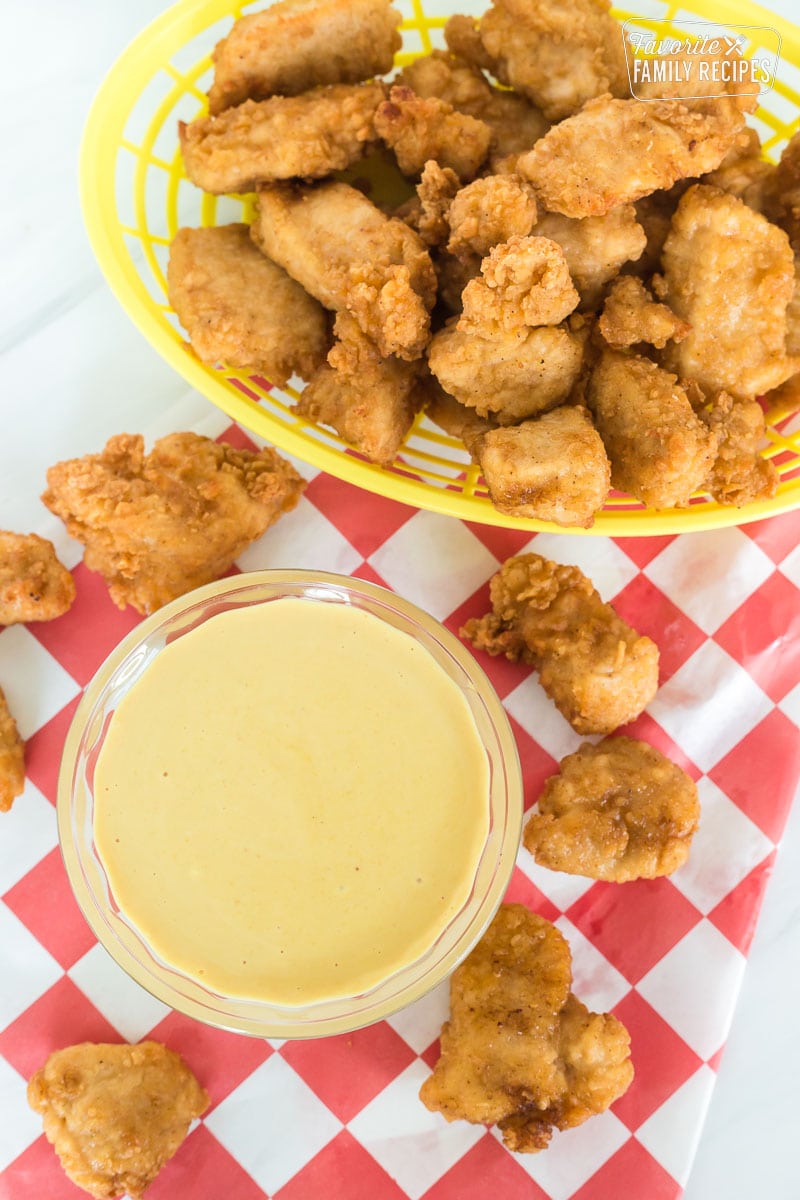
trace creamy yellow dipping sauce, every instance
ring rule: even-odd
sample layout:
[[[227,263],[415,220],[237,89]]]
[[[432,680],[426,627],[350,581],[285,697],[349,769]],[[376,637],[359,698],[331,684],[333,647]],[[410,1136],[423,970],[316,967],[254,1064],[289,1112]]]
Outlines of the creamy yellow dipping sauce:
[[[360,993],[412,962],[430,946],[467,899],[489,827],[489,765],[467,702],[425,648],[371,614],[344,604],[290,598],[218,614],[164,649],[122,700],[113,717],[95,769],[95,840],[118,905],[163,960],[221,993],[283,1005],[298,1005]]]

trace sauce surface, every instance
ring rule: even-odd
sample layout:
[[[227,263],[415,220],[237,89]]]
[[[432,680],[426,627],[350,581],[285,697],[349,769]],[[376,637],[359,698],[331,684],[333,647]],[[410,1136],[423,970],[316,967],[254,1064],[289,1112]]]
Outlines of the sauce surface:
[[[94,770],[95,841],[118,905],[163,960],[217,991],[283,1005],[297,1005],[360,993],[411,962],[427,949],[467,899],[488,829],[488,762],[469,708],[457,687],[422,646],[373,615],[344,604],[290,598],[217,614],[164,649],[117,706]]]

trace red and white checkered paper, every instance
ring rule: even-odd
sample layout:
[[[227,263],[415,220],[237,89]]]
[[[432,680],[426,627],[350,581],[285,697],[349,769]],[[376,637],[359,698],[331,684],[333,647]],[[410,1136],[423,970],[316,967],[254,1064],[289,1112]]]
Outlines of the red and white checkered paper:
[[[81,1193],[66,1179],[25,1100],[25,1081],[53,1049],[84,1040],[161,1040],[182,1054],[211,1094],[211,1108],[148,1192],[149,1200],[260,1200],[403,1200],[604,1200],[619,1195],[674,1200],[686,1179],[735,1003],[762,895],[800,771],[800,514],[717,532],[646,539],[604,539],[530,534],[461,522],[382,499],[297,463],[310,483],[300,505],[240,558],[239,568],[309,567],[351,574],[395,589],[457,631],[466,618],[488,611],[488,580],[507,556],[530,549],[582,568],[622,616],[661,647],[661,691],[630,730],[678,761],[698,781],[703,818],[688,864],[668,879],[613,885],[545,871],[522,849],[508,895],[556,922],[573,947],[575,991],[589,1006],[616,1013],[631,1031],[636,1081],[611,1111],[555,1138],[541,1155],[515,1156],[505,1150],[493,1129],[445,1121],[418,1102],[418,1088],[438,1055],[437,1034],[447,1011],[447,985],[388,1020],[352,1034],[316,1041],[268,1041],[215,1031],[171,1011],[127,978],[95,940],[72,898],[57,844],[54,804],[61,747],[82,687],[137,617],[114,608],[99,577],[76,565],[77,601],[71,613],[52,623],[0,631],[0,679],[28,745],[27,790],[0,824],[0,1200],[77,1200]],[[479,655],[509,714],[523,764],[527,806],[535,802],[541,783],[580,742],[525,667]],[[247,445],[246,435],[232,426],[224,438]]]

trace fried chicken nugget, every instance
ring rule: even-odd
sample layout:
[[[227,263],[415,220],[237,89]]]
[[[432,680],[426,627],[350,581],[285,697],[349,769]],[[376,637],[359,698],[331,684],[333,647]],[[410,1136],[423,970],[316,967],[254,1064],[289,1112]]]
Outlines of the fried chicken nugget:
[[[598,328],[604,340],[613,348],[625,348],[644,342],[662,350],[668,341],[682,341],[691,331],[691,326],[680,318],[666,305],[656,302],[649,291],[638,277],[632,275],[618,277],[609,288],[598,324]]]
[[[401,220],[389,218],[358,190],[344,183],[327,182],[311,187],[271,184],[258,189],[258,212],[250,232],[261,251],[276,262],[327,308],[352,312],[362,330],[385,355],[394,354],[410,362],[420,357],[430,337],[430,311],[436,298],[436,277],[428,251],[420,237]]]
[[[532,665],[539,673],[541,685],[574,729],[581,734],[607,734],[637,718],[655,694],[658,686],[658,648],[649,638],[641,636],[617,615],[611,605],[604,603],[588,578],[576,567],[554,563],[530,552],[507,560],[490,582],[493,612],[479,619],[471,619],[459,632],[478,649]]]
[[[731,97],[695,102],[705,107],[693,108],[677,99],[644,102],[636,99],[616,99],[606,95],[588,102],[581,111],[556,125],[516,162],[516,171],[533,184],[544,209],[575,218],[604,215],[617,206],[631,203],[657,190],[669,188],[678,180],[712,171],[720,164],[744,124],[744,116]]]
[[[676,314],[690,324],[691,332],[679,343],[669,343],[661,356],[665,366],[681,377],[694,378],[708,395],[724,390],[737,399],[751,398],[778,386],[800,369],[800,359],[786,354],[787,313],[795,288],[794,259],[787,234],[735,197],[703,183],[688,188],[675,212],[662,254],[663,276],[653,279],[655,292]]]
[[[429,160],[424,166],[420,180],[416,187],[417,198],[402,216],[419,234],[426,246],[433,247],[443,245],[447,240],[450,232],[448,214],[451,203],[461,186],[458,176],[449,168],[441,168],[435,160]]]
[[[23,793],[25,780],[24,757],[24,743],[19,734],[16,723],[10,712],[2,689],[0,689],[0,812],[5,812],[11,809],[14,799]]]
[[[441,1056],[419,1092],[425,1107],[441,1113],[448,1121],[463,1119],[473,1123],[497,1123],[507,1149],[522,1153],[545,1149],[554,1129],[570,1128],[605,1110],[626,1091],[633,1078],[628,1030],[611,1014],[593,1014],[569,991],[572,979],[570,947],[556,927],[519,904],[503,904],[480,942],[453,974],[450,985],[450,1015],[441,1032]]]
[[[471,451],[479,463],[494,507],[509,515],[552,521],[560,525],[590,528],[596,513],[605,503],[610,485],[610,468],[603,445],[586,408],[569,404],[515,426],[486,431],[473,442]]]
[[[190,1123],[207,1109],[210,1098],[178,1055],[157,1042],[146,1041],[136,1045],[84,1043],[53,1052],[28,1085],[28,1101],[32,1109],[43,1117],[44,1130],[71,1181],[99,1200],[106,1200],[126,1194],[138,1199],[185,1139]]]
[[[287,273],[258,250],[251,239],[248,225],[235,225],[179,230],[171,245],[167,274],[169,300],[189,336],[194,351],[203,363],[227,362],[232,367],[261,372],[281,388],[294,372],[308,380],[323,362],[329,345],[328,322],[324,309]]]
[[[52,620],[68,611],[75,598],[75,586],[72,574],[58,561],[52,542],[35,534],[25,535],[0,529],[0,625],[8,625]]]
[[[366,144],[376,138],[374,116],[385,95],[382,85],[376,84],[323,86],[294,97],[275,96],[259,102],[249,100],[216,116],[201,117],[188,124],[179,121],[179,138],[187,177],[198,187],[211,194],[240,193],[253,190],[259,183],[294,178],[312,179],[325,177],[335,170],[345,169],[363,156]]]
[[[437,98],[420,98],[409,87],[393,86],[388,99],[379,105],[374,118],[374,126],[377,133],[394,152],[400,169],[405,175],[418,176],[428,160],[433,159],[442,167],[452,169],[462,181],[472,180],[488,155],[492,131],[484,122],[455,110],[452,106]]]
[[[364,335],[355,319],[349,313],[339,312],[333,329],[337,340],[328,355],[327,365],[321,367],[301,394],[295,411],[308,419],[331,426],[371,461],[387,467],[392,463],[413,422],[416,410],[414,388],[417,372],[416,364],[381,356],[376,346]]]
[[[646,234],[638,221],[635,208],[631,205],[620,205],[603,216],[573,219],[554,212],[540,211],[532,233],[551,239],[561,246],[575,287],[580,297],[582,308],[594,308],[600,300],[605,284],[616,275],[624,264],[639,258],[646,245]]]
[[[495,247],[515,237],[524,237],[530,233],[537,216],[536,204],[531,187],[515,175],[490,175],[476,180],[457,192],[447,210],[447,220],[450,232],[446,248],[449,253],[469,263],[476,256],[482,259]]]
[[[656,509],[685,506],[695,491],[703,486],[711,470],[717,452],[718,438],[696,415],[685,390],[675,376],[644,357],[606,349],[593,369],[586,390],[586,397],[610,461],[612,485]]]
[[[282,0],[235,22],[229,35],[214,47],[214,81],[209,94],[209,110],[212,115],[249,99],[261,100],[274,95],[293,96],[319,85],[355,83],[389,71],[402,41],[398,29],[402,15],[385,0]]]
[[[764,190],[764,212],[768,218],[778,224],[786,232],[795,253],[800,253],[800,130],[792,137],[782,152],[780,160],[774,172],[765,185]]]
[[[610,15],[608,0],[574,0],[567,7],[559,0],[493,0],[493,5],[480,20],[478,28],[481,44],[497,78],[534,102],[548,120],[557,122],[579,110],[587,100],[609,92],[616,96],[629,95],[629,87],[622,28]]]
[[[757,401],[736,400],[724,392],[720,392],[707,410],[701,410],[699,415],[718,439],[718,447],[711,471],[704,485],[719,504],[740,506],[775,496],[779,481],[777,470],[772,462],[761,457],[760,447],[766,443],[765,412]]]
[[[64,521],[69,533],[85,545],[85,566],[103,575],[113,600],[122,609],[128,604],[143,614],[150,613],[180,595],[223,575],[237,556],[283,514],[295,507],[305,486],[300,474],[268,446],[257,453],[237,449],[188,432],[171,434],[158,440],[146,456],[142,436],[125,434],[110,438],[102,452],[55,464],[47,473],[48,488],[42,498],[47,507]]]
[[[510,334],[521,328],[558,324],[570,314],[578,303],[579,297],[573,285],[563,251],[557,243],[541,236],[523,237],[515,235],[492,249],[481,264],[481,275],[468,283],[462,295],[463,311],[457,326],[459,330],[491,337],[496,334]]]
[[[587,743],[561,761],[558,773],[546,781],[537,809],[529,818],[524,831],[524,845],[540,865],[558,871],[608,881],[620,882],[669,875],[686,861],[701,812],[694,780],[652,746],[627,737],[613,737],[596,744]]]

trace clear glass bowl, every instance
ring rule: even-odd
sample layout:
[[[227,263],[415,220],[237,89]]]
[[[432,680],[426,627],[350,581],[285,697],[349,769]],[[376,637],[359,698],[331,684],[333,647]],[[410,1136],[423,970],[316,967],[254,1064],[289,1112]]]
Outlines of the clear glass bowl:
[[[94,933],[116,962],[135,980],[164,1003],[189,1016],[221,1028],[259,1036],[296,1038],[339,1034],[381,1019],[419,998],[447,977],[478,941],[499,906],[511,876],[519,844],[522,819],[522,779],[516,745],[500,701],[482,670],[459,640],[428,614],[386,589],[344,576],[300,570],[273,570],[237,576],[202,587],[157,611],[128,635],[102,665],[86,689],[67,736],[58,785],[58,823],[62,854],[75,896]],[[116,904],[93,838],[93,771],[116,706],[165,646],[220,612],[269,603],[288,596],[322,603],[355,605],[404,632],[424,647],[466,697],[489,763],[489,829],[467,901],[430,948],[415,961],[361,994],[307,1005],[286,1007],[218,994],[161,960]]]

